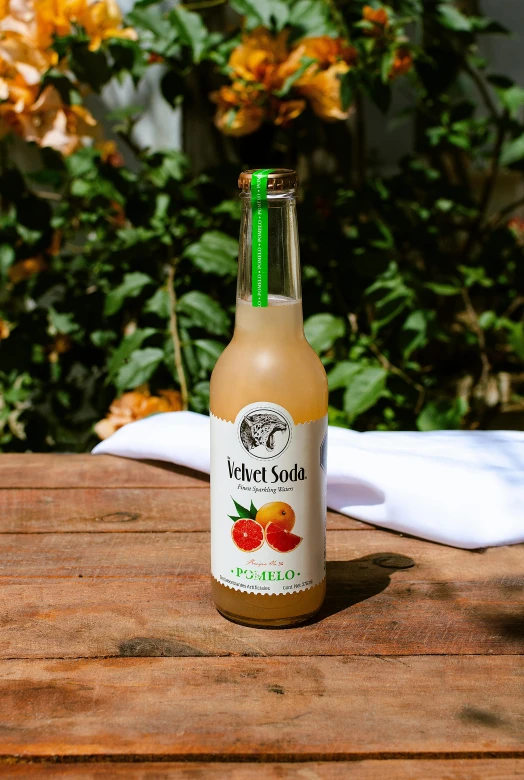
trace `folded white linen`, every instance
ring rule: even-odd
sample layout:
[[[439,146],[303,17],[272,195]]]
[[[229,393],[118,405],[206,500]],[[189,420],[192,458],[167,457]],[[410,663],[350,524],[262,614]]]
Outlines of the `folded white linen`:
[[[498,431],[374,432],[361,433],[329,426],[328,443],[328,507],[342,513],[373,524],[448,545],[469,549],[524,542],[524,432]],[[158,414],[125,426],[93,449],[93,454],[111,454],[131,458],[163,460],[209,474],[209,418],[191,411]]]

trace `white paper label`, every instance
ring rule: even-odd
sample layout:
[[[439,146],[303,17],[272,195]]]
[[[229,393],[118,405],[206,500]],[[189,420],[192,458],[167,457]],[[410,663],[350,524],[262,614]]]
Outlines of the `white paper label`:
[[[305,590],[318,585],[325,577],[326,471],[327,439],[327,417],[308,423],[295,425],[291,416],[284,408],[272,403],[254,403],[242,408],[233,424],[211,415],[211,557],[212,575],[219,583],[239,591],[263,594],[287,594]]]

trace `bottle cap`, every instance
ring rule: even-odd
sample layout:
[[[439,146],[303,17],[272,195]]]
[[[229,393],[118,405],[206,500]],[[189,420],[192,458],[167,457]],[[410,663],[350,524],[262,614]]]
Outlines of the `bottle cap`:
[[[295,189],[298,185],[298,176],[295,170],[280,168],[276,168],[267,174],[267,192],[281,192]],[[245,192],[249,192],[251,187],[252,174],[259,170],[268,170],[266,169],[254,169],[243,171],[240,175],[238,181],[238,185],[241,190]]]

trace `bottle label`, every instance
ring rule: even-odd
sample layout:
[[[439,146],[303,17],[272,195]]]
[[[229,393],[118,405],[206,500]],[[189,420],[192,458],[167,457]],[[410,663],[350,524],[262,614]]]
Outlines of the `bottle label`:
[[[211,415],[211,575],[221,584],[238,591],[262,594],[287,594],[306,590],[319,584],[325,578],[325,557],[327,417],[308,423],[295,425],[291,416],[283,407],[270,403],[254,403],[242,408],[233,424]]]

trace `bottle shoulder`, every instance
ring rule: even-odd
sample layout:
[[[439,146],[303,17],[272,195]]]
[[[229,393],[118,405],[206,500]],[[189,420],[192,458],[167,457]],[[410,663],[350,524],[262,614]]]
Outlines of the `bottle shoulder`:
[[[327,377],[322,363],[305,338],[276,342],[254,342],[234,337],[217,362],[211,378],[210,397],[211,411],[218,416],[234,420],[239,410],[249,403],[264,401],[278,404],[289,410],[297,423],[319,418],[327,414],[328,394]]]

